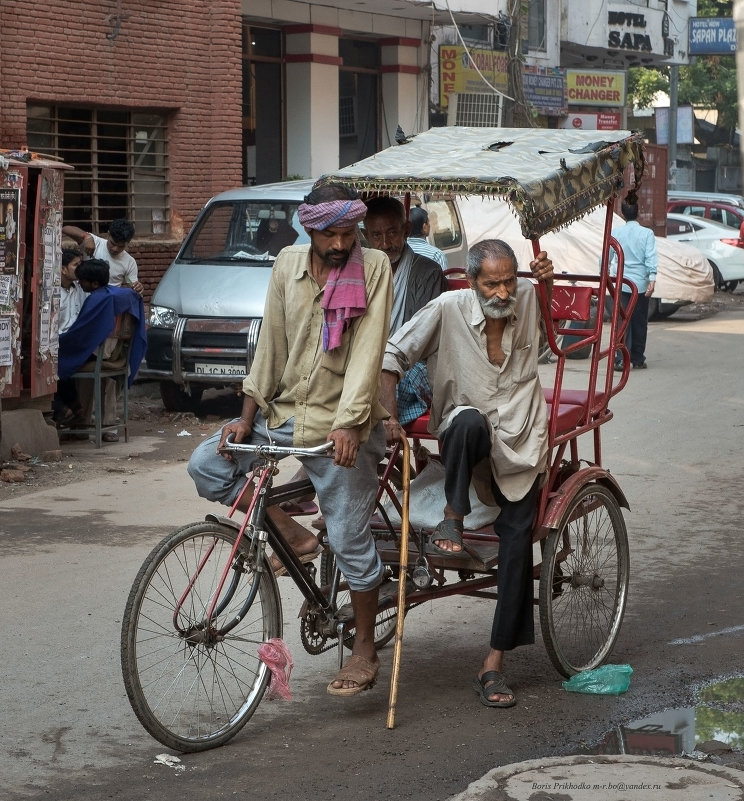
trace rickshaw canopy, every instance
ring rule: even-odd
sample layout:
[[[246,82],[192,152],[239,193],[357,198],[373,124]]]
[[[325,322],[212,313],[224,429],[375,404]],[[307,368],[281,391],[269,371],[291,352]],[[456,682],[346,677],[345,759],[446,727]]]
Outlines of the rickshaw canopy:
[[[641,134],[628,131],[582,131],[546,129],[482,128],[448,126],[430,129],[347,167],[321,177],[316,185],[341,180],[363,193],[402,194],[406,192],[426,194],[476,195],[504,198],[517,214],[524,237],[533,239],[567,225],[608,200],[623,186],[623,175],[628,165],[633,164],[638,183],[644,166]]]

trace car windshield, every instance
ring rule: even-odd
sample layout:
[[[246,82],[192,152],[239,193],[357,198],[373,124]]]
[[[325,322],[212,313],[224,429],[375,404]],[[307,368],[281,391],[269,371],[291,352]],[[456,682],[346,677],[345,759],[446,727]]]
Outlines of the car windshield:
[[[242,200],[216,202],[209,206],[190,235],[178,260],[191,263],[243,261],[257,263],[272,261],[284,246],[309,242],[309,237],[298,221],[297,210],[300,201],[274,202]]]

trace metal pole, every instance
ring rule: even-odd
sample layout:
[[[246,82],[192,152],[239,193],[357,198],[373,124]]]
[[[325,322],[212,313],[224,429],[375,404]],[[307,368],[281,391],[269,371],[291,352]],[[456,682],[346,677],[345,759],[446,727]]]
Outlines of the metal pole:
[[[673,63],[670,68],[670,89],[669,93],[670,103],[669,115],[668,160],[668,165],[669,189],[676,189],[677,159],[677,124],[678,102],[678,88],[679,66]]]
[[[744,0],[734,0],[733,11],[733,18],[735,23],[737,35],[736,55],[738,108],[739,130],[740,132],[744,131],[744,110],[743,106],[744,100]],[[740,133],[739,139],[740,143],[741,164],[744,165],[744,136]]]

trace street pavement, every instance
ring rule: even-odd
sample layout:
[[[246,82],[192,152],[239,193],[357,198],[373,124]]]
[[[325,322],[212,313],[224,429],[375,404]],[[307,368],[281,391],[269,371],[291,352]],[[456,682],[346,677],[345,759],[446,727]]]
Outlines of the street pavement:
[[[184,774],[152,762],[164,749],[143,733],[124,696],[119,665],[119,627],[128,589],[146,554],[167,532],[213,509],[196,497],[182,463],[137,462],[137,467],[18,497],[0,496],[3,671],[0,694],[5,724],[0,731],[2,799],[162,799],[247,797],[282,798],[294,791],[305,798],[390,799],[398,787],[401,798],[470,801],[579,801],[595,797],[617,801],[689,801],[743,798],[743,773],[731,766],[680,758],[561,754],[560,749],[595,739],[619,720],[628,721],[685,698],[691,685],[741,670],[741,495],[744,376],[740,366],[744,316],[728,312],[706,320],[658,323],[649,329],[649,370],[631,373],[629,387],[612,403],[616,416],[604,432],[605,458],[631,502],[628,520],[633,568],[629,607],[613,660],[633,663],[632,690],[619,698],[567,697],[539,649],[520,649],[508,663],[520,704],[512,710],[481,709],[468,686],[486,626],[481,599],[459,599],[434,613],[428,606],[409,615],[396,731],[384,731],[385,683],[351,705],[330,704],[324,692],[334,655],[304,656],[292,619],[299,603],[284,583],[282,591],[288,625],[285,637],[295,658],[292,705],[261,707],[247,730],[222,750],[183,758]],[[164,441],[155,435],[107,446],[107,454],[156,453]],[[578,361],[568,367],[569,385],[582,386],[587,365]],[[312,751],[292,760],[290,750],[297,735]],[[382,658],[389,677],[388,648]]]

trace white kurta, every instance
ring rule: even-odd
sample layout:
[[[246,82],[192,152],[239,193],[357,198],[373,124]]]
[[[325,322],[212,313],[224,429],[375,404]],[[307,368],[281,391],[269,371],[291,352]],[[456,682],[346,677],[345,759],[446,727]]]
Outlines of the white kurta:
[[[540,330],[540,313],[533,284],[521,278],[518,282],[516,314],[507,321],[501,345],[506,357],[500,367],[488,359],[484,315],[473,290],[468,289],[445,293],[425,306],[388,341],[382,368],[401,375],[416,361],[425,360],[433,391],[429,431],[440,437],[454,415],[466,407],[478,409],[490,422],[492,431],[490,470],[503,495],[510,500],[519,500],[527,493],[537,476],[546,469],[548,444],[548,426],[546,405],[538,377],[538,357]],[[485,462],[477,468],[473,481],[483,502],[492,503],[488,466]]]

